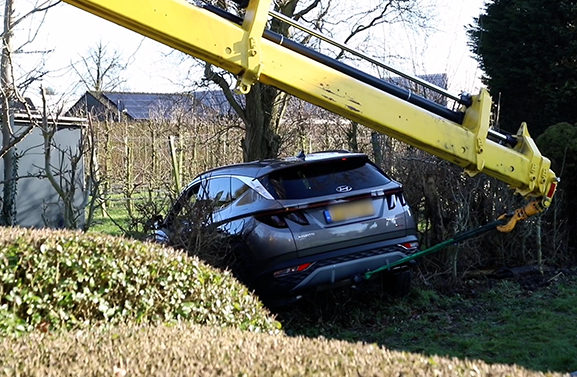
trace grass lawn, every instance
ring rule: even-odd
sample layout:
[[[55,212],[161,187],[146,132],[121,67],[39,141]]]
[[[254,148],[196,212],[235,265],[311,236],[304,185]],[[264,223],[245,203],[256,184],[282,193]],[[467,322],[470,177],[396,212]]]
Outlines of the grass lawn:
[[[462,358],[481,359],[488,363],[517,364],[536,371],[577,372],[577,273],[568,271],[562,274],[530,277],[541,281],[541,287],[529,289],[519,282],[505,280],[468,281],[466,285],[449,294],[440,294],[430,289],[415,288],[409,297],[395,301],[374,292],[375,288],[356,292],[327,293],[300,303],[295,311],[278,314],[286,332],[293,335],[320,336],[350,341],[359,341],[379,344],[390,349]]]
[[[106,208],[106,213],[99,208],[95,210],[94,217],[89,231],[103,233],[116,236],[129,236],[135,238],[141,238],[142,234],[142,225],[156,214],[165,214],[170,205],[170,201],[165,195],[160,195],[152,199],[147,194],[135,194],[132,201],[133,209],[133,219],[128,214],[126,202],[120,194],[111,195],[111,197]]]
[[[115,203],[112,205],[108,206],[106,215],[101,209],[97,209],[95,213],[93,222],[90,231],[95,232],[103,233],[116,236],[122,236],[126,233],[122,229],[128,229],[130,222],[128,214],[123,203]]]

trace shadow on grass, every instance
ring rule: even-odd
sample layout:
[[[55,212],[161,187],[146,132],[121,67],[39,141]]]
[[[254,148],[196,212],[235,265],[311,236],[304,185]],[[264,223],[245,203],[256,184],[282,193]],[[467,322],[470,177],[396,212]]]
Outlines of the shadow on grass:
[[[288,335],[337,339],[355,342],[373,343],[391,349],[435,355],[483,360],[488,363],[516,364],[535,371],[571,372],[577,370],[577,286],[577,279],[574,273],[560,273],[554,276],[540,277],[543,284],[527,287],[523,283],[506,280],[469,281],[462,287],[444,295],[423,287],[415,287],[408,297],[396,300],[383,294],[377,281],[355,290],[331,291],[303,298],[292,310],[278,313],[278,317]]]

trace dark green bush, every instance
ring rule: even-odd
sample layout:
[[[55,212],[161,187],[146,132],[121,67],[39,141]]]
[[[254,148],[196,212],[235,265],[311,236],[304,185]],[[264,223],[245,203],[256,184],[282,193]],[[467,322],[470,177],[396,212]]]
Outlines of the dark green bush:
[[[576,233],[572,231],[577,224],[577,125],[573,125],[568,123],[559,123],[548,128],[536,139],[536,143],[542,153],[551,160],[551,169],[561,178],[554,199],[552,210],[545,219],[550,222],[556,222],[559,229],[558,234],[565,230],[572,255],[572,261],[561,261],[565,264],[577,261],[577,252],[574,251],[577,247],[577,238]],[[565,238],[560,233],[552,242],[556,243]]]
[[[116,323],[123,322],[149,323],[185,320],[193,323],[232,327],[254,331],[270,331],[277,328],[278,324],[257,299],[229,273],[207,266],[196,258],[168,248],[97,234],[86,234],[64,231],[28,230],[13,228],[0,228],[0,333],[28,331],[36,327],[67,328],[102,322]]]

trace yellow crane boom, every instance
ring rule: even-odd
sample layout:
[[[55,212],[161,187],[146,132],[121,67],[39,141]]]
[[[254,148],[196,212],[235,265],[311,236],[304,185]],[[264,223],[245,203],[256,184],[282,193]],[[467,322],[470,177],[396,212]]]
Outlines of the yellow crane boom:
[[[526,125],[522,124],[517,134],[513,136],[515,146],[488,138],[492,101],[486,90],[482,90],[457,112],[462,120],[456,121],[422,108],[308,56],[283,46],[283,39],[275,41],[263,38],[272,0],[249,0],[243,23],[234,22],[208,10],[180,0],[63,0],[70,4],[176,49],[229,71],[238,76],[237,91],[247,93],[256,81],[271,85],[300,98],[419,148],[462,167],[472,176],[481,172],[505,182],[520,195],[537,199],[524,209],[518,210],[509,225],[500,229],[504,231],[511,230],[517,221],[548,208],[554,194],[558,180],[550,167],[550,161],[541,154],[529,134]]]

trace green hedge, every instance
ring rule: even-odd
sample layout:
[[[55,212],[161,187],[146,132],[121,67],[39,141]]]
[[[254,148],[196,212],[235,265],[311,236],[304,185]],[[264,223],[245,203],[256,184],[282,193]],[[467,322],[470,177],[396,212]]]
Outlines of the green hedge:
[[[233,327],[253,331],[272,331],[280,326],[256,298],[228,272],[220,271],[206,265],[198,259],[168,248],[108,236],[65,231],[29,230],[14,228],[0,228],[0,334],[28,331],[37,327],[54,329],[82,326],[101,322],[110,323],[129,322],[146,323],[184,320],[199,324]]]

